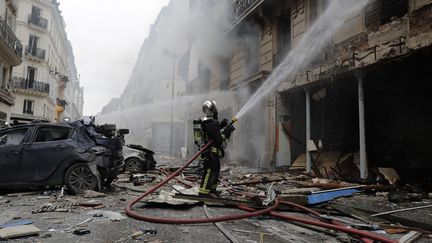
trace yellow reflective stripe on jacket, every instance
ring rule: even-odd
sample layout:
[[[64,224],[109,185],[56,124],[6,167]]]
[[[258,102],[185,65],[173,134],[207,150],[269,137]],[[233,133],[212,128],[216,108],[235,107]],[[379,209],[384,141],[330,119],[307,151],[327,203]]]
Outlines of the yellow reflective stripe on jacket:
[[[206,194],[210,193],[210,190],[205,188],[207,188],[208,181],[210,176],[211,170],[209,169],[207,169],[205,178],[203,184],[199,189],[199,192],[202,193]]]

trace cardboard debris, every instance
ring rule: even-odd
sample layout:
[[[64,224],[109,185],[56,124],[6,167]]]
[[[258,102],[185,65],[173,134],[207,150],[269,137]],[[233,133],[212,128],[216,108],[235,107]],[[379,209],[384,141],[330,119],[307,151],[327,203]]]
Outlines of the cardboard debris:
[[[400,179],[400,178],[397,172],[392,168],[385,168],[382,167],[378,168],[378,170],[391,185],[395,185]]]
[[[8,239],[26,236],[35,235],[37,235],[42,232],[41,231],[40,229],[32,225],[18,225],[20,226],[16,226],[0,229],[0,239]]]
[[[337,172],[331,169],[335,167],[341,156],[341,153],[336,151],[332,151],[334,152],[322,152],[316,156],[316,159],[313,155],[312,158],[314,162],[312,165],[312,175],[315,176],[322,178],[335,179],[340,177]]]
[[[112,221],[118,221],[126,219],[126,217],[117,212],[108,211],[104,210],[93,210],[87,213],[89,215],[93,215],[98,214]]]
[[[83,193],[83,197],[86,198],[100,198],[105,197],[105,194],[103,193],[98,192],[91,190],[85,190]]]
[[[297,158],[290,167],[289,170],[301,170],[306,168],[306,155],[304,154],[302,154],[297,157]]]
[[[163,204],[174,205],[190,205],[197,204],[197,202],[192,200],[181,199],[177,198],[174,197],[176,193],[180,192],[183,195],[197,195],[198,193],[198,188],[197,186],[189,189],[187,189],[181,186],[175,185],[172,187],[175,189],[170,192],[169,192],[162,190],[160,191],[158,196],[155,198],[147,200],[144,202],[151,203]]]

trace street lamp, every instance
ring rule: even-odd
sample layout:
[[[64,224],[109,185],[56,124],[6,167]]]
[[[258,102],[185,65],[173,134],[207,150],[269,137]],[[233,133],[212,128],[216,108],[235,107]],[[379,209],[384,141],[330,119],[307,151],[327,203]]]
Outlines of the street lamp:
[[[174,139],[173,135],[174,125],[174,104],[175,84],[175,69],[176,59],[177,57],[174,49],[171,53],[169,50],[164,50],[163,53],[172,57],[173,59],[172,75],[171,94],[171,105],[170,124],[170,146],[169,150],[171,158],[173,155],[173,151],[174,143],[173,139]]]

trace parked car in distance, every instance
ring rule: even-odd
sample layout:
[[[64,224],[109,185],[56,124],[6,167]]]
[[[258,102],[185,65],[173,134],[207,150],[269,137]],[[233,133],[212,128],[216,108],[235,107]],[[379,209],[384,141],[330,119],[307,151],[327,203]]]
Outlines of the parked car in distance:
[[[84,190],[96,190],[100,188],[102,183],[109,178],[103,178],[108,176],[112,177],[117,175],[123,167],[123,160],[113,163],[97,163],[106,151],[103,147],[97,145],[84,149],[82,145],[83,141],[91,145],[91,138],[87,136],[85,132],[81,131],[76,127],[66,123],[62,124],[42,123],[32,123],[30,124],[14,126],[9,128],[0,129],[0,188],[9,188],[32,187],[62,185],[66,185],[69,191],[74,194],[82,192]],[[105,173],[109,170],[109,174]]]
[[[123,155],[125,164],[124,165],[124,171],[132,172],[141,172],[154,169],[157,162],[154,159],[154,152],[141,146],[141,145],[130,144],[123,147]]]

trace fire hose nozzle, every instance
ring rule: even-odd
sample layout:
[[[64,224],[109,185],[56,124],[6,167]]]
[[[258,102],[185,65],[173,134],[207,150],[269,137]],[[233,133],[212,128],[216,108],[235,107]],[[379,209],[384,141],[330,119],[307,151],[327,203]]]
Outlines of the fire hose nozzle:
[[[231,121],[230,125],[235,124],[233,123],[237,122],[238,119],[235,117],[233,117]]]

